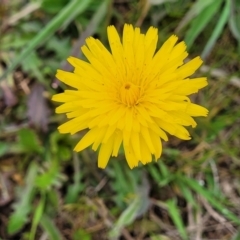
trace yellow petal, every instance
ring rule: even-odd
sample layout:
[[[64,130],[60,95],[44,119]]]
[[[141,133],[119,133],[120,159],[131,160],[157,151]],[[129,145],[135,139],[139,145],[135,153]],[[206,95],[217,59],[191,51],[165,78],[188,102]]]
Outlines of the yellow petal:
[[[141,157],[140,161],[144,164],[148,163],[152,161],[152,158],[151,153],[146,143],[145,142],[145,141],[141,135],[140,136],[140,146],[142,159]]]
[[[125,122],[126,130],[130,132],[132,130],[133,116],[133,112],[131,108],[130,109],[126,109]]]
[[[125,59],[128,66],[128,67],[133,68],[135,60],[134,59],[133,45],[134,35],[134,30],[132,25],[126,24],[124,25],[123,34],[123,46]]]
[[[176,58],[181,55],[185,52],[187,47],[185,43],[185,41],[184,43],[183,41],[175,45],[172,51],[171,52],[169,60],[170,61]]]
[[[95,152],[97,150],[99,146],[103,141],[103,139],[105,135],[107,127],[103,127],[101,128],[100,128],[97,136],[96,137],[92,146],[92,148]]]
[[[158,135],[158,137],[162,138],[163,140],[168,141],[168,138],[165,132],[155,123],[154,124],[150,124],[149,127],[152,131]]]
[[[108,38],[110,46],[112,53],[114,59],[117,64],[117,65],[121,66],[121,69],[124,70],[123,59],[123,47],[120,40],[119,36],[114,26],[109,26],[107,29]]]
[[[149,133],[149,129],[143,126],[141,126],[141,134],[145,141],[151,153],[154,154],[155,152],[155,151],[152,141],[151,137]]]
[[[78,119],[74,118],[76,119],[73,119],[63,124],[58,127],[59,132],[64,134],[65,133],[77,132],[82,130],[86,128],[87,128],[86,122],[78,121]]]
[[[105,84],[110,83],[113,77],[114,77],[106,67],[100,60],[101,59],[96,58],[86,46],[85,45],[81,47],[81,49],[83,53],[87,58],[90,62],[91,64],[97,71],[98,72],[105,77]]]
[[[108,126],[107,131],[106,129],[105,135],[103,139],[103,143],[106,143],[108,140],[114,133],[116,129],[116,125],[111,125],[113,126]]]
[[[140,132],[140,123],[137,118],[134,117],[136,116],[134,113],[133,121],[133,125],[132,130],[135,132]]]
[[[96,137],[98,134],[100,130],[99,128],[92,128],[94,129],[90,129],[85,135],[78,143],[75,147],[74,150],[74,151],[78,152],[81,151],[89,146],[94,142]]]
[[[131,131],[123,130],[123,141],[126,146],[127,146],[131,143],[129,143],[130,141]]]
[[[65,102],[74,101],[79,99],[79,97],[72,95],[70,95],[66,93],[59,93],[61,94],[57,94],[53,95],[52,100],[58,102]]]
[[[117,111],[115,111],[111,114],[108,122],[110,126],[111,125],[115,124],[119,121],[123,121],[122,120],[124,117],[126,113],[125,109],[120,105],[116,110]]]
[[[190,115],[195,117],[200,116],[205,116],[205,118],[208,114],[208,110],[205,108],[199,105],[191,103],[192,104],[188,105],[188,107],[186,111],[186,113],[188,113]]]
[[[177,94],[186,95],[190,95],[194,93],[197,93],[199,89],[200,89],[208,85],[207,80],[207,78],[203,77],[202,78],[198,78],[187,80],[182,80],[184,81],[182,85],[183,86],[178,87],[175,91]]]
[[[132,133],[130,139],[132,147],[133,150],[135,155],[138,160],[142,159],[140,146],[139,133],[133,132]]]
[[[123,141],[124,150],[126,158],[128,164],[131,169],[137,166],[138,166],[138,162],[139,162],[136,157],[133,150],[131,145],[125,145]]]
[[[181,139],[186,140],[190,140],[191,138],[189,132],[184,127],[180,125],[176,125],[176,129],[174,133],[174,137],[175,136]]]
[[[114,135],[113,146],[113,151],[112,156],[113,156],[117,157],[118,155],[119,149],[121,145],[123,139],[122,132],[118,130],[116,130]]]
[[[153,121],[149,115],[148,111],[146,110],[144,105],[139,105],[136,109],[138,112],[140,116],[141,114],[141,118],[142,117],[147,121],[151,123],[152,121],[153,123]]]
[[[148,63],[153,56],[156,50],[157,43],[158,39],[158,32],[157,28],[151,27],[150,27],[147,32],[145,36],[144,42],[145,48],[145,62]]]
[[[77,58],[71,56],[71,58],[70,56],[67,60],[70,64],[76,68],[80,68],[82,70],[91,70],[92,68],[91,64],[87,62]]]
[[[203,61],[202,61],[200,57],[195,57],[195,58],[191,60],[182,66],[178,69],[177,68],[176,72],[178,75],[178,76],[182,78],[182,79],[187,77],[191,75],[201,66]]]
[[[169,123],[161,119],[157,119],[157,117],[155,120],[159,127],[163,129],[165,131],[172,135],[174,135],[174,133],[176,130],[175,124],[174,126],[172,123]]]
[[[81,107],[78,107],[77,110],[75,110],[71,112],[66,114],[68,118],[75,118],[81,116],[85,114],[90,110],[86,109],[85,109]],[[90,116],[92,115],[87,115]]]
[[[99,168],[103,168],[103,170],[106,166],[112,153],[113,149],[113,137],[114,136],[110,137],[108,141],[105,143],[104,143],[101,145],[98,157],[98,166]]]
[[[162,45],[162,46],[158,51],[153,58],[152,62],[148,65],[145,72],[144,71],[144,76],[147,76],[153,78],[159,73],[164,65],[165,65],[174,46],[177,41],[177,36],[173,35]]]
[[[57,78],[64,83],[74,88],[79,89],[84,85],[82,83],[80,77],[73,73],[68,72],[60,70],[57,70],[56,78]]]
[[[179,111],[173,111],[169,112],[170,115],[174,117],[174,122],[181,125],[186,126],[190,126],[190,124],[193,128],[197,125],[193,118],[187,114]]]
[[[162,144],[160,139],[158,135],[154,132],[150,130],[149,131],[150,135],[155,151],[154,156],[155,154],[155,158],[156,160],[159,159],[162,153]]]
[[[74,104],[72,103],[74,102],[69,102],[65,103],[60,106],[56,108],[55,112],[58,113],[65,113],[77,110],[79,107]]]

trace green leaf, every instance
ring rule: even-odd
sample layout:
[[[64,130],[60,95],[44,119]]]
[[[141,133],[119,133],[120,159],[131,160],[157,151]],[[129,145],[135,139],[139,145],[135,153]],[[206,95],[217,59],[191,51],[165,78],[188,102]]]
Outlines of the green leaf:
[[[179,233],[184,240],[188,239],[186,229],[183,223],[183,221],[180,213],[178,208],[176,204],[176,200],[174,199],[172,199],[167,201],[168,211],[173,221],[179,232]]]
[[[20,199],[13,208],[15,209],[13,213],[10,217],[7,227],[7,230],[9,234],[13,234],[19,231],[25,224],[27,220],[27,217],[31,210],[31,202],[34,195],[34,182],[37,174],[37,170],[38,166],[34,163],[32,163],[28,169],[28,173],[26,179],[26,184],[25,188],[22,190]]]
[[[62,240],[63,238],[61,234],[56,226],[50,217],[44,214],[41,219],[40,222],[41,227],[45,230],[48,235],[49,238],[47,239],[52,240]]]
[[[39,143],[36,133],[30,129],[25,128],[20,130],[18,134],[19,138],[19,145],[25,150],[29,152],[36,152],[41,153],[43,149],[41,145]]]
[[[50,189],[53,185],[58,185],[62,183],[59,181],[61,177],[60,173],[60,169],[58,161],[56,159],[52,159],[51,161],[51,165],[49,166],[48,170],[39,176],[38,175],[35,182],[37,187],[38,187],[43,191]]]
[[[194,41],[207,25],[214,16],[221,6],[222,0],[217,0],[215,1],[209,5],[192,21],[189,29],[187,30],[186,35],[184,41],[185,41],[188,48],[189,49],[190,49]]]
[[[164,178],[169,178],[169,177],[171,174],[165,164],[161,161],[159,161],[159,163],[157,164],[159,164],[162,175]]]
[[[32,225],[30,236],[29,240],[33,240],[35,239],[35,235],[37,227],[41,218],[43,214],[45,203],[45,194],[43,194],[38,205],[34,214]]]
[[[220,35],[221,34],[224,27],[228,20],[230,12],[230,0],[226,0],[224,8],[221,14],[221,16],[217,23],[217,24],[214,29],[212,34],[205,47],[201,55],[201,56],[204,60],[209,55],[217,40]]]
[[[188,185],[186,185],[181,181],[176,181],[176,183],[179,187],[182,195],[184,196],[188,203],[190,203],[193,207],[197,208],[197,205],[195,200],[192,194],[191,190]]]
[[[238,41],[238,52],[240,55],[240,2],[237,0],[235,1],[233,0],[230,2],[231,6],[231,13],[229,19],[229,27],[233,35]]]
[[[39,81],[40,82],[44,84],[45,83],[44,76],[42,70],[42,62],[36,53],[37,52],[31,52],[25,59],[22,63],[22,67],[24,71],[24,72],[28,72],[30,76],[32,76],[38,79]]]
[[[176,30],[176,32],[179,32],[187,25],[199,14],[204,12],[206,7],[212,3],[217,1],[219,0],[199,0],[195,2],[190,9],[185,15],[185,16],[179,24]]]
[[[70,50],[72,46],[71,46],[69,42],[70,42],[68,38],[66,38],[60,39],[54,36],[46,43],[46,49],[51,50],[49,51],[54,51],[56,55],[56,58],[60,60],[61,62],[64,58],[65,60],[69,55]]]
[[[158,165],[154,164],[150,164],[148,165],[148,169],[152,177],[156,182],[158,184],[161,186],[165,186],[167,185],[174,180],[174,175],[170,173],[165,164],[161,161],[160,162],[159,160]]]
[[[82,1],[76,0],[71,0],[73,1],[69,1],[68,5],[65,6],[46,26],[42,31],[38,33],[24,49],[9,67],[6,71],[3,76],[1,76],[0,80],[4,78],[12,71],[35,49],[41,45],[61,27],[62,27],[70,23],[74,18],[85,10],[89,4],[90,4],[91,0],[86,0]]]
[[[162,181],[162,177],[158,168],[156,164],[150,164],[146,167],[148,167],[148,170],[151,175],[152,178],[158,183],[160,183]]]

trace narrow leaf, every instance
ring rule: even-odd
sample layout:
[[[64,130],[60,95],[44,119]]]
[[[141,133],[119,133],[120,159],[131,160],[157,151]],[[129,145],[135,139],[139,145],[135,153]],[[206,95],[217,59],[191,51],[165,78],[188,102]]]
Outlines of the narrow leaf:
[[[206,59],[206,58],[210,53],[216,42],[218,38],[222,32],[223,29],[228,20],[230,12],[230,0],[226,0],[226,2],[220,18],[214,30],[203,51],[201,57],[203,58],[201,59]]]
[[[240,55],[240,6],[239,2],[235,1],[231,1],[231,13],[229,19],[229,27],[233,35],[238,41],[238,52]]]
[[[186,33],[185,40],[186,44],[188,47],[188,49],[190,49],[194,41],[207,25],[214,16],[219,9],[220,5],[221,7],[222,0],[219,0],[215,1],[204,9],[192,22],[190,27]]]
[[[180,32],[184,27],[188,24],[199,14],[204,11],[206,7],[212,3],[214,1],[219,1],[217,0],[199,0],[195,2],[190,9],[186,14],[185,16],[179,24],[176,30],[176,33]]]
[[[41,218],[42,217],[45,203],[45,194],[43,194],[41,199],[38,205],[34,214],[32,225],[31,231],[30,234],[30,240],[34,240],[35,239],[35,235],[37,227]]]
[[[167,201],[168,211],[173,221],[179,232],[179,233],[184,240],[188,239],[186,229],[184,226],[182,218],[178,208],[176,204],[176,200],[174,199]]]

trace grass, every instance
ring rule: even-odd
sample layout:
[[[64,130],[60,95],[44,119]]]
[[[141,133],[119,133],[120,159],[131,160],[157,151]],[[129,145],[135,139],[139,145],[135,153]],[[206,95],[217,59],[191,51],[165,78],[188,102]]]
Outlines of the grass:
[[[240,111],[239,107],[240,99],[239,37],[240,27],[236,12],[240,11],[238,1],[221,0],[208,2],[187,0],[167,1],[108,0],[104,1],[68,1],[64,0],[54,1],[46,0],[26,1],[20,0],[1,3],[0,12],[3,20],[0,26],[0,72],[1,78],[0,87],[0,239],[8,240],[19,239],[48,239],[52,240],[65,239],[82,240],[107,239],[147,240],[190,239],[223,239],[236,240],[240,239],[240,190],[239,179]],[[206,65],[199,71],[208,77],[209,86],[195,97],[195,101],[211,110],[207,119],[198,119],[198,128],[191,130],[192,140],[183,142],[172,137],[164,146],[163,155],[160,161],[136,168],[130,171],[125,162],[123,154],[116,159],[112,159],[105,170],[97,169],[96,154],[89,149],[78,154],[73,152],[73,147],[81,136],[60,135],[56,127],[64,121],[63,116],[56,116],[54,112],[55,105],[50,101],[52,94],[63,91],[64,87],[54,77],[57,68],[70,69],[64,61],[70,55],[82,57],[79,49],[87,36],[92,35],[106,43],[106,26],[113,24],[120,30],[125,22],[140,26],[144,32],[151,24],[159,28],[161,44],[171,34],[176,33],[183,39],[190,43],[190,57],[204,55]],[[212,5],[218,5],[218,12]]]

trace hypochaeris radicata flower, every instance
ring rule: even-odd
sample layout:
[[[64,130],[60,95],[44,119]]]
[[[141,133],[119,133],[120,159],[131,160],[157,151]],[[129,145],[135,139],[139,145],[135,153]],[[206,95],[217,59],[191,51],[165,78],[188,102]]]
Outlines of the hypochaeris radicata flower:
[[[184,64],[184,60],[188,55],[184,41],[177,44],[178,38],[173,34],[157,52],[156,48],[158,39],[158,30],[151,26],[145,34],[141,34],[139,28],[135,28],[131,25],[124,24],[122,42],[114,26],[108,26],[107,31],[111,52],[98,40],[92,37],[86,38],[86,44],[81,49],[88,62],[72,57],[68,58],[69,63],[74,67],[74,73],[58,70],[56,77],[76,90],[67,90],[62,93],[54,95],[52,100],[64,103],[56,109],[56,113],[65,113],[70,120],[59,127],[60,133],[69,133],[74,134],[85,129],[89,130],[78,143],[74,150],[78,152],[91,145],[94,152],[99,148],[98,163],[99,168],[105,168],[111,156],[117,157],[122,144],[129,167],[131,168],[138,166],[139,161],[143,164],[151,162],[152,158],[159,159],[162,152],[162,139],[167,142],[168,138],[165,132],[184,140],[190,139],[189,133],[185,127],[190,126],[195,127],[196,123],[192,117],[207,116],[207,109],[191,102],[188,96],[196,92],[207,85],[206,77],[194,78],[188,78],[202,65],[202,60],[198,57]]]

